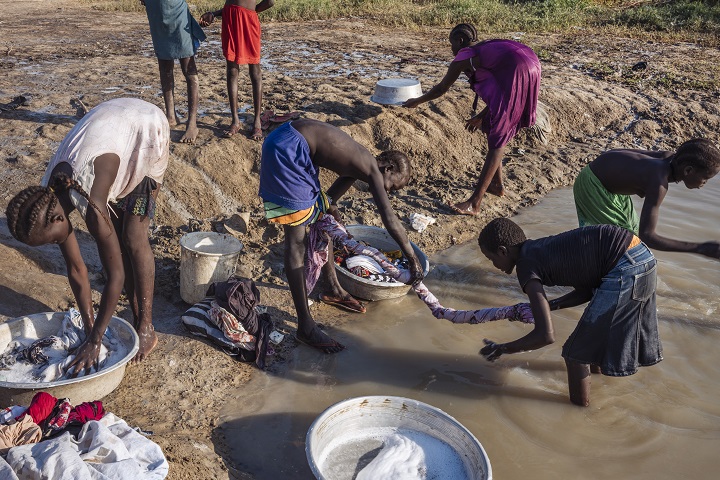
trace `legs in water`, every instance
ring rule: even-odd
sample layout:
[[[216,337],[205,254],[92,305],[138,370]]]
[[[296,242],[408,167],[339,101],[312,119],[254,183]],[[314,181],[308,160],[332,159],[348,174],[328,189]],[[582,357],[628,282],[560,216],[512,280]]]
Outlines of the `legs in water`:
[[[326,353],[336,353],[346,348],[331,338],[318,327],[311,315],[308,307],[305,274],[306,226],[292,226],[284,225],[285,239],[285,269],[291,294],[298,318],[297,339]]]
[[[241,126],[238,114],[238,81],[239,65],[233,62],[226,61],[227,81],[227,89],[231,113],[232,118],[232,122],[229,128],[225,132],[225,136],[229,137],[235,134],[239,131]]]
[[[323,267],[323,274],[330,284],[331,292],[320,295],[320,300],[325,303],[339,307],[353,312],[362,313],[366,312],[365,306],[346,291],[342,287],[338,281],[334,263],[331,253],[329,261]],[[329,241],[330,248],[332,249],[332,241]]]
[[[566,359],[566,363],[570,400],[573,404],[585,407],[589,406],[589,397],[591,381],[591,370],[589,365],[571,361]]]
[[[252,131],[250,137],[254,140],[261,140],[263,137],[261,125],[262,86],[262,76],[261,69],[259,64],[249,64],[249,72],[252,88],[254,115],[254,122]]]
[[[470,215],[474,216],[478,214],[480,210],[480,205],[483,197],[486,192],[500,196],[504,195],[504,189],[502,185],[502,159],[504,151],[504,147],[497,149],[490,149],[487,155],[474,191],[470,198],[465,201],[451,206],[452,210],[459,214]]]
[[[122,218],[121,243],[123,250],[123,259],[126,266],[125,278],[126,291],[134,317],[134,325],[139,337],[139,350],[133,361],[142,361],[157,346],[158,340],[152,322],[152,311],[155,269],[154,256],[149,241],[148,232],[150,224],[149,217],[124,213]],[[155,199],[159,189],[155,189],[152,194]]]
[[[194,143],[198,133],[197,121],[198,92],[199,88],[198,75],[194,57],[180,58],[180,65],[187,84],[188,110],[188,116],[185,133],[179,143]]]

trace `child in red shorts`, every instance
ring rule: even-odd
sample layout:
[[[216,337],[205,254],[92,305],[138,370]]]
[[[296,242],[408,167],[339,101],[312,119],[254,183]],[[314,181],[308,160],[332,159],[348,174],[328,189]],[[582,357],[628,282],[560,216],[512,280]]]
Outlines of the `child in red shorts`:
[[[223,53],[227,61],[227,87],[232,117],[232,123],[225,133],[228,137],[237,133],[240,129],[240,121],[238,115],[238,79],[239,65],[244,64],[249,65],[249,74],[252,86],[254,114],[254,123],[250,138],[257,140],[262,140],[262,132],[260,114],[262,99],[262,82],[260,66],[261,32],[258,13],[271,8],[274,4],[274,0],[263,0],[256,5],[254,0],[226,0],[224,7],[214,12],[208,12],[202,15],[200,22],[201,26],[209,26],[217,16],[222,18],[222,25],[221,36]]]

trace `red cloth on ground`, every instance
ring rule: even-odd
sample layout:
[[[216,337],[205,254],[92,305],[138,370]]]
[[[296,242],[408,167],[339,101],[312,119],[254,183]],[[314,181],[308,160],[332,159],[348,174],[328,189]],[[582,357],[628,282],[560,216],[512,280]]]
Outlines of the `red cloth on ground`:
[[[103,405],[101,401],[94,401],[92,402],[85,402],[77,406],[71,411],[68,419],[68,423],[79,423],[83,424],[91,420],[100,420],[104,415]]]
[[[30,415],[34,422],[39,425],[41,423],[51,414],[57,402],[57,398],[45,392],[37,392],[33,398],[30,405],[25,413],[17,418],[16,420],[20,420],[25,415]]]
[[[223,7],[221,37],[223,54],[228,61],[238,64],[260,64],[261,39],[261,30],[258,16],[256,11],[247,9],[239,6],[227,4]]]

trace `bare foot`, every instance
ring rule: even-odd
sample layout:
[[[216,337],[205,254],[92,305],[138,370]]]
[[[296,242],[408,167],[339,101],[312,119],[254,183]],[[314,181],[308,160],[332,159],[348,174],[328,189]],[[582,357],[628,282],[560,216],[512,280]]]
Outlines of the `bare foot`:
[[[448,205],[455,213],[463,215],[476,216],[479,212],[479,210],[474,210],[470,202],[463,202],[453,205]]]
[[[296,335],[297,340],[307,345],[318,349],[327,354],[337,353],[343,350],[345,346],[334,340],[326,334],[317,326],[315,326],[308,336],[303,335],[298,331]]]
[[[157,346],[158,340],[157,336],[152,325],[145,327],[140,327],[137,331],[139,338],[139,349],[135,357],[131,361],[133,364],[144,360],[153,349]]]
[[[253,140],[258,141],[263,139],[263,136],[262,129],[258,127],[254,127],[252,131],[250,137]]]
[[[505,194],[505,190],[502,184],[499,184],[495,182],[491,182],[486,191],[488,193],[499,197],[503,197]]]
[[[198,133],[198,129],[197,126],[188,126],[183,136],[179,141],[179,143],[194,144],[196,138]]]
[[[233,122],[230,126],[224,133],[225,137],[230,137],[236,134],[240,131],[241,126],[239,122],[237,122],[233,121]]]

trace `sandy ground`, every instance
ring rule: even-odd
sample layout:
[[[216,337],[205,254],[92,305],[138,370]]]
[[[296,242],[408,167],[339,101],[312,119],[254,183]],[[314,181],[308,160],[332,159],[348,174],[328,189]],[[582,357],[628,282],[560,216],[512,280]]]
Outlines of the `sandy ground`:
[[[441,78],[451,57],[444,28],[409,32],[379,26],[363,19],[350,18],[330,22],[264,23],[264,107],[280,112],[292,111],[339,126],[374,153],[390,148],[407,151],[416,169],[411,185],[391,198],[403,222],[412,211],[432,215],[438,222],[421,235],[410,230],[410,238],[429,254],[474,238],[488,219],[512,214],[534,203],[554,187],[571,184],[578,171],[600,151],[618,147],[669,149],[694,136],[706,136],[717,141],[720,119],[717,91],[701,90],[720,59],[720,52],[688,43],[672,44],[595,36],[581,30],[572,35],[497,34],[522,40],[537,51],[544,67],[540,99],[547,106],[552,128],[547,146],[522,133],[511,144],[504,165],[507,196],[485,198],[482,214],[476,218],[452,216],[443,204],[468,198],[487,146],[483,136],[462,130],[474,97],[462,80],[445,97],[413,110],[375,105],[368,100],[377,79],[391,76],[418,77],[426,90]],[[154,432],[152,439],[161,445],[171,464],[170,479],[253,478],[225,456],[227,441],[217,421],[219,411],[251,376],[262,373],[189,336],[180,325],[179,316],[187,307],[179,297],[179,237],[188,230],[223,229],[221,221],[236,212],[252,212],[249,233],[240,236],[245,246],[238,271],[256,280],[278,330],[293,334],[296,324],[282,265],[282,230],[264,221],[257,192],[260,145],[241,134],[223,139],[222,128],[229,124],[224,63],[219,42],[219,25],[213,25],[197,57],[200,74],[200,132],[195,145],[172,144],[172,158],[161,193],[152,242],[156,253],[157,279],[154,322],[160,338],[158,348],[146,362],[129,367],[122,385],[104,400],[108,409],[135,425]],[[28,102],[14,110],[0,111],[0,208],[21,188],[39,182],[51,154],[82,113],[79,101],[88,107],[117,96],[136,96],[162,106],[157,69],[145,14],[105,13],[71,1],[0,2],[4,14],[0,24],[0,105],[24,94]],[[42,311],[66,309],[74,304],[57,247],[28,248],[10,237],[4,216],[0,221],[0,319]],[[340,203],[346,222],[381,225],[369,195],[354,189]],[[80,234],[97,301],[104,277],[91,237]],[[332,326],[359,318],[319,304],[313,306],[315,318]],[[268,368],[281,368],[284,352],[298,345],[289,335]],[[240,103],[248,107],[251,102],[248,77],[241,70]],[[176,68],[176,95],[181,112],[185,104],[184,80]],[[125,303],[121,304],[117,315],[131,318]],[[182,137],[181,129],[172,131],[173,141]],[[334,178],[326,173],[322,178],[327,186]]]

